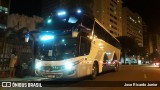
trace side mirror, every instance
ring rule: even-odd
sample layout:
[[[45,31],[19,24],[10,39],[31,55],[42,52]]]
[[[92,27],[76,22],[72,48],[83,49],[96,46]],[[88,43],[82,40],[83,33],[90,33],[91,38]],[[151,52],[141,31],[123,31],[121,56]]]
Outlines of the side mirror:
[[[25,36],[25,42],[28,42],[30,37],[30,34],[28,32]]]

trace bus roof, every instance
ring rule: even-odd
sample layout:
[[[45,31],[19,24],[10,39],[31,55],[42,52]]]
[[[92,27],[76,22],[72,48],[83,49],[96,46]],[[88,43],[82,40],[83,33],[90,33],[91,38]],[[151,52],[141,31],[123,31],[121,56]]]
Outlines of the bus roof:
[[[98,21],[99,20],[95,18],[95,21],[104,29],[114,38],[119,42],[119,40],[112,35],[108,30],[109,29],[107,29]]]

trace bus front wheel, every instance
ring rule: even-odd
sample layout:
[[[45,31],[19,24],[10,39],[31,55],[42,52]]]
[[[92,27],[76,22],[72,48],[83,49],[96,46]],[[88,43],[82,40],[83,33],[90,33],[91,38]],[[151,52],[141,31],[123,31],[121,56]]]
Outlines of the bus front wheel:
[[[91,79],[95,79],[98,73],[98,67],[97,63],[94,63],[92,67],[92,70]]]

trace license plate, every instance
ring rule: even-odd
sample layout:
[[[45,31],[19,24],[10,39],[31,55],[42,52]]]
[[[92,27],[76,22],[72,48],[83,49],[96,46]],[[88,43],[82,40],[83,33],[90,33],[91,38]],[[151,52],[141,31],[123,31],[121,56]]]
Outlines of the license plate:
[[[48,75],[48,78],[55,78],[55,75]]]
[[[52,71],[46,70],[47,74],[48,73]]]

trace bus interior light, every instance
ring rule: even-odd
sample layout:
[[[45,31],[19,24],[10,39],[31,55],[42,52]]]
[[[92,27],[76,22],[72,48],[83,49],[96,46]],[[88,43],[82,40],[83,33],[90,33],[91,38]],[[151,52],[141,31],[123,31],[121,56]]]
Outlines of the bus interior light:
[[[66,12],[64,11],[60,11],[62,12],[58,12],[57,15],[60,16],[66,15]]]
[[[54,36],[52,35],[45,35],[40,38],[42,41],[49,40],[55,39],[54,38]]]
[[[104,44],[100,43],[97,45],[101,46]]]
[[[68,23],[75,23],[79,20],[78,19],[74,17],[70,17],[68,21]]]
[[[103,49],[105,47],[101,46],[100,45],[100,49]]]

